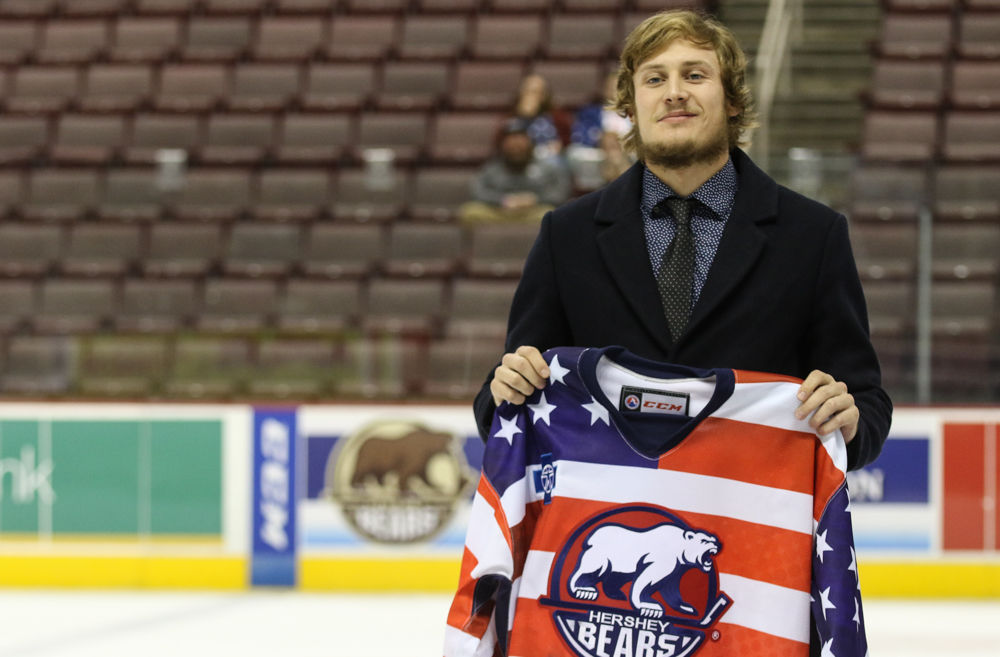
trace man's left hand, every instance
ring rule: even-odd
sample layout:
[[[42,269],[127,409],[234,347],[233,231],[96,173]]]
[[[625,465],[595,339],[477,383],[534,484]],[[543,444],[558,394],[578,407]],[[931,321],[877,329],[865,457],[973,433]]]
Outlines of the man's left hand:
[[[853,397],[848,391],[846,384],[835,380],[831,375],[815,369],[803,382],[798,393],[798,399],[802,402],[795,412],[796,418],[800,420],[813,413],[809,421],[810,426],[822,437],[839,428],[848,444],[856,436],[860,414]]]

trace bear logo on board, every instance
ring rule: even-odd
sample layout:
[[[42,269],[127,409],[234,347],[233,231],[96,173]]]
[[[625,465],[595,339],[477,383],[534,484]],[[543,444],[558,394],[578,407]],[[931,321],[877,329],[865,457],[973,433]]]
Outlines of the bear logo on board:
[[[563,545],[552,565],[548,596],[541,599],[542,604],[553,607],[553,622],[570,649],[580,657],[609,655],[689,657],[699,651],[711,629],[734,602],[720,589],[716,558],[724,546],[717,534],[693,527],[672,512],[657,506],[634,504],[599,513],[580,524]]]

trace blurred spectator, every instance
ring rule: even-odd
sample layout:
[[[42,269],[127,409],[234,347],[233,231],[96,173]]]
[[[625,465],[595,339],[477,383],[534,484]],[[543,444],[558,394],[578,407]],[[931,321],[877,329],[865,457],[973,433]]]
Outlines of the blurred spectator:
[[[463,205],[460,212],[462,222],[468,224],[502,222],[540,222],[545,213],[567,200],[571,190],[569,173],[563,167],[548,160],[535,158],[535,146],[529,134],[530,123],[522,119],[511,119],[503,126],[499,139],[499,154],[484,165],[470,187],[473,200]]]
[[[621,148],[620,138],[631,129],[631,121],[608,107],[615,101],[617,90],[617,73],[611,73],[606,79],[602,97],[578,110],[572,129],[572,143],[566,150],[566,159],[573,174],[575,184],[578,189],[589,191],[599,188],[623,173],[636,161]]]
[[[570,142],[571,136],[571,121],[569,116],[564,110],[554,107],[551,91],[545,78],[540,75],[533,74],[523,78],[513,112],[514,117],[522,119],[527,122],[527,133],[535,144],[535,157],[539,160],[551,160],[557,158]]]

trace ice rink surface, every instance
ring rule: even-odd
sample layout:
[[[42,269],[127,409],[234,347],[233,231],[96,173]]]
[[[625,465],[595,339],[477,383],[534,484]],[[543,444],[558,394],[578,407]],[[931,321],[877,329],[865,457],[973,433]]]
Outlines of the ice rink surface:
[[[0,657],[273,657],[280,654],[301,657],[399,657],[440,655],[443,626],[451,597],[443,595],[353,595],[288,592],[213,593],[119,592],[64,592],[8,589],[0,591]],[[871,657],[960,657],[1000,656],[1000,602],[901,602],[874,600],[865,602]]]

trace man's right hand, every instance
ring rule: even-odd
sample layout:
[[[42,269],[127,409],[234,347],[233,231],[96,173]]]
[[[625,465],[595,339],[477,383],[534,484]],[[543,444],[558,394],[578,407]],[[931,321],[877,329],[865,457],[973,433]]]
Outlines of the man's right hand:
[[[521,346],[515,352],[504,355],[500,366],[496,368],[491,386],[491,392],[495,403],[498,407],[504,400],[518,406],[537,389],[543,388],[550,374],[548,365],[537,348],[529,346]]]

